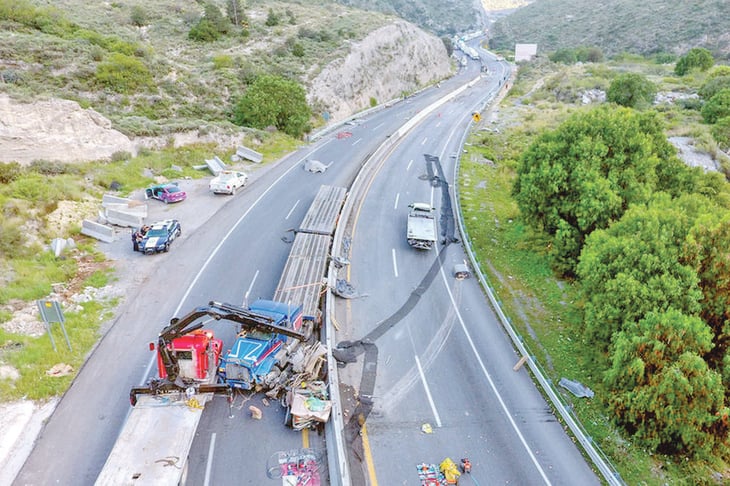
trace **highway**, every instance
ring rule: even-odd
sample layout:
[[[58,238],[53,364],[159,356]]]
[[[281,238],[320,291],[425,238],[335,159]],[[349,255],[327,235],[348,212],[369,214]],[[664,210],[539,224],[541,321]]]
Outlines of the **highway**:
[[[416,484],[418,463],[439,463],[448,456],[458,463],[465,456],[473,462],[472,476],[483,484],[601,484],[571,439],[567,436],[525,369],[512,370],[519,359],[475,279],[459,281],[452,276],[453,265],[467,260],[454,222],[453,193],[455,162],[464,130],[487,95],[499,88],[499,66],[490,65],[492,74],[431,115],[390,151],[357,208],[351,230],[350,265],[339,278],[347,278],[358,297],[337,302],[336,320],[341,330],[339,355],[349,362],[339,377],[344,400],[350,407],[345,429],[350,451],[350,472],[353,484]],[[441,242],[435,250],[419,250],[408,247],[405,236],[407,204],[426,201],[438,210]]]
[[[373,345],[341,370],[344,394],[372,387],[365,407],[360,407],[367,429],[360,435],[354,414],[346,427],[353,484],[417,484],[416,463],[468,456],[487,485],[500,481],[522,484],[590,484],[598,482],[524,370],[512,371],[517,358],[475,280],[456,281],[449,275],[452,265],[465,259],[457,240],[450,211],[455,155],[471,115],[498,86],[504,74],[489,63],[495,72],[429,116],[395,147],[381,167],[357,213],[347,277],[361,297],[337,300],[336,319],[342,327],[336,341],[372,339]],[[292,235],[321,184],[349,187],[367,158],[396,131],[425,108],[479,75],[479,64],[471,63],[456,77],[331,132],[276,163],[221,208],[200,231],[184,235],[169,254],[159,255],[154,264],[165,270],[172,285],[139,287],[129,298],[50,419],[14,485],[93,484],[129,412],[128,391],[154,373],[147,345],[167,321],[211,300],[236,303],[272,297],[290,248]],[[216,398],[206,408],[190,455],[189,484],[275,484],[266,475],[266,462],[273,453],[298,447],[326,448],[322,435],[296,432],[283,426],[284,410],[275,403],[265,404],[261,396],[238,395],[230,408],[224,398]],[[432,202],[441,214],[440,229],[448,228],[444,244],[429,252],[418,252],[405,245],[405,206],[416,201]],[[229,347],[235,330],[231,324],[218,321],[210,325]],[[330,167],[324,174],[310,174],[301,168],[306,159],[317,159]],[[265,411],[262,421],[251,420],[247,407],[253,404]],[[434,429],[431,435],[420,431],[426,422]],[[361,365],[366,356],[375,367]]]

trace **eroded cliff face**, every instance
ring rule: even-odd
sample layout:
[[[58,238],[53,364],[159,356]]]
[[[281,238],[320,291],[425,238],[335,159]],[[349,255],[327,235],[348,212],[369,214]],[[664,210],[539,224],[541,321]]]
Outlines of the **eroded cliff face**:
[[[341,120],[359,111],[370,108],[372,98],[378,103],[383,103],[448,77],[452,71],[452,64],[442,40],[405,21],[397,21],[373,32],[361,41],[352,43],[350,53],[343,59],[336,60],[325,67],[310,84],[307,101],[319,112],[328,114],[331,122]]]

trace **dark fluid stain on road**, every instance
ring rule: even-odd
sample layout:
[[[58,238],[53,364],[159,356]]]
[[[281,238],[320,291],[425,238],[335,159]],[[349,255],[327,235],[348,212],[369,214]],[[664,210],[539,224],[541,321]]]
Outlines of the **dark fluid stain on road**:
[[[333,355],[338,362],[345,365],[356,362],[359,356],[364,356],[356,406],[345,426],[345,437],[347,445],[354,454],[350,455],[351,461],[356,458],[360,463],[350,465],[353,484],[365,484],[364,470],[361,466],[364,456],[362,440],[360,432],[372,411],[374,403],[373,397],[377,374],[378,349],[376,341],[384,335],[404,318],[418,303],[423,295],[436,278],[442,265],[445,252],[441,251],[418,286],[413,290],[404,304],[393,314],[382,321],[367,335],[356,341],[341,341],[333,351]],[[456,234],[455,220],[448,185],[439,158],[432,155],[424,154],[429,183],[441,189],[440,229],[441,241],[445,248],[450,244],[459,241]]]

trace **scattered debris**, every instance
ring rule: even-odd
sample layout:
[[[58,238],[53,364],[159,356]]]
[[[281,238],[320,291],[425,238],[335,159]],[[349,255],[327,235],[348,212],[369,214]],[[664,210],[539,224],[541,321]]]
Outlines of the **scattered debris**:
[[[335,287],[332,292],[337,296],[348,299],[356,298],[358,295],[354,288],[350,283],[343,279],[337,279]]]
[[[429,434],[433,433],[433,431],[432,426],[428,423],[424,423],[421,427],[421,431],[424,433]]]
[[[257,407],[253,405],[249,405],[249,410],[251,413],[251,418],[257,420],[261,420],[262,418],[262,410]]]
[[[64,363],[60,363],[55,365],[50,369],[46,371],[47,376],[59,377],[66,376],[72,374],[74,370],[70,365]]]
[[[577,381],[567,379],[567,378],[562,377],[559,382],[559,385],[568,390],[577,397],[593,398],[594,392],[589,388]]]
[[[304,164],[304,169],[309,172],[314,173],[324,173],[328,167],[328,166],[319,161],[315,160],[311,160],[307,159]]]

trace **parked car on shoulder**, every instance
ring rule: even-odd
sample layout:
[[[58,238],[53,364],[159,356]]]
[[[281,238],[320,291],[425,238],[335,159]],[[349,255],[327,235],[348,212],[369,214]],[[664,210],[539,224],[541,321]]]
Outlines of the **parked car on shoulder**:
[[[179,221],[175,219],[171,219],[156,222],[151,225],[145,225],[136,231],[132,233],[133,251],[139,251],[147,255],[159,252],[168,252],[172,242],[181,235],[181,227]]]
[[[228,194],[233,195],[239,188],[244,187],[247,182],[248,176],[244,172],[228,170],[223,170],[209,182],[209,187],[211,191],[217,194]]]
[[[165,203],[173,203],[182,201],[186,199],[186,192],[179,188],[178,183],[174,182],[170,183],[159,184],[148,187],[145,191],[145,197],[159,200]]]

